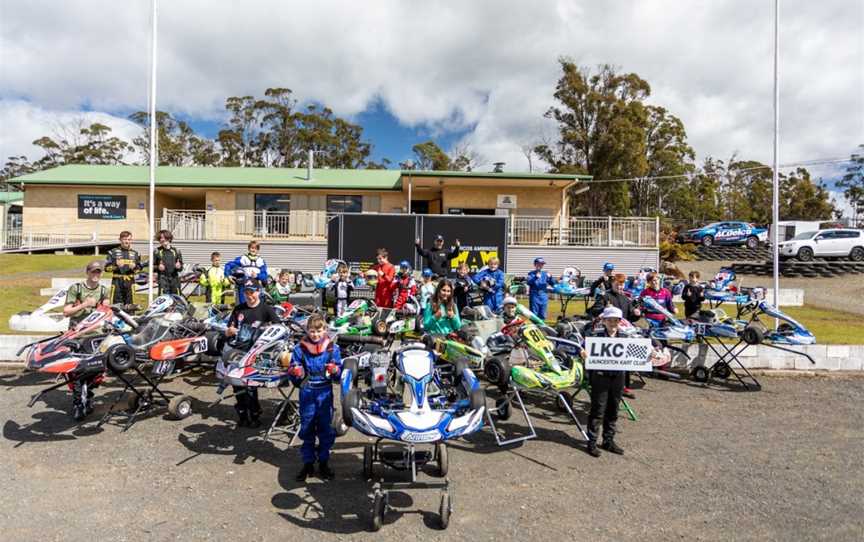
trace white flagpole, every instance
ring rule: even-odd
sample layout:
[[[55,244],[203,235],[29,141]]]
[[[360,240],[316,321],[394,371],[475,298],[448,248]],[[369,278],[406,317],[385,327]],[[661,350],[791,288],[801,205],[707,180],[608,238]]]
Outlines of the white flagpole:
[[[779,18],[780,0],[775,0],[774,51],[774,134],[773,167],[772,216],[772,233],[771,237],[773,257],[773,303],[775,307],[779,307],[779,258],[778,233],[779,225],[779,145],[780,113],[779,52]]]
[[[153,259],[155,230],[155,180],[158,161],[156,140],[157,136],[156,124],[156,88],[157,66],[157,0],[152,0],[152,28],[151,57],[150,94],[149,112],[150,130],[149,173],[149,251],[148,256],[149,262],[148,285],[148,306],[153,300],[153,285],[154,263]]]

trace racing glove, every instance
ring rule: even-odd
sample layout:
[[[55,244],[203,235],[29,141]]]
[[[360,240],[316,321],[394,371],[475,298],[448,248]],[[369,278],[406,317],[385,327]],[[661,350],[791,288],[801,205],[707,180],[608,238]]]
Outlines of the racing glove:
[[[295,365],[290,368],[288,372],[290,376],[296,379],[301,379],[304,374],[303,367],[299,365]]]
[[[334,363],[329,363],[325,365],[325,373],[327,377],[332,377],[338,374],[340,369],[338,365]]]

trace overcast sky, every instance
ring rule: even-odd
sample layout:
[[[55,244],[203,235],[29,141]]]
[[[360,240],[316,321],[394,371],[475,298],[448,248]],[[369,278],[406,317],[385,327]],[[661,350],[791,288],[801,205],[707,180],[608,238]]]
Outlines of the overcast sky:
[[[212,133],[222,120],[226,96],[261,93],[269,86],[290,87],[301,100],[316,100],[365,125],[379,157],[406,160],[414,143],[432,136],[446,147],[465,139],[489,161],[506,161],[508,170],[528,169],[519,145],[534,142],[550,129],[542,120],[559,74],[558,57],[567,55],[583,66],[610,63],[643,76],[652,86],[651,102],[663,106],[683,120],[698,156],[728,157],[733,154],[770,163],[772,139],[773,0],[483,1],[460,2],[414,1],[336,2],[161,0],[160,5],[158,108],[186,117],[204,132]],[[39,157],[32,141],[85,112],[129,139],[137,130],[124,116],[147,107],[150,1],[0,0],[0,157],[22,154]],[[781,0],[782,162],[847,157],[864,138],[864,0]]]

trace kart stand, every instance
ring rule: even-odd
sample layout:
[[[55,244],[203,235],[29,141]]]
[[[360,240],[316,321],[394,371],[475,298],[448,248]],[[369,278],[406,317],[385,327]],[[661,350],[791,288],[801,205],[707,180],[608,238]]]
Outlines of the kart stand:
[[[739,338],[737,342],[730,346],[718,337],[698,336],[698,341],[704,343],[719,358],[710,368],[702,367],[695,367],[691,372],[693,379],[699,382],[706,383],[713,377],[724,381],[733,375],[746,391],[761,391],[761,384],[756,378],[743,364],[740,359],[741,354],[752,345]],[[805,357],[812,363],[816,363],[809,354],[763,341],[762,345]]]
[[[437,489],[441,492],[439,511],[440,528],[446,529],[453,509],[450,491],[450,482],[447,476],[449,466],[446,446],[444,442],[436,442],[432,451],[425,450],[417,451],[415,443],[409,443],[403,446],[396,444],[401,450],[382,450],[380,444],[383,439],[379,437],[374,444],[365,444],[363,454],[363,474],[366,479],[372,479],[374,464],[379,463],[394,470],[410,472],[410,481],[386,482],[381,478],[373,484],[372,493],[373,504],[370,527],[372,531],[378,531],[381,527],[386,513],[389,508],[389,490],[398,488]],[[444,477],[443,483],[417,483],[417,468],[431,462],[437,463],[438,475]]]
[[[567,317],[567,310],[571,301],[581,298],[584,302],[584,313],[587,314],[589,303],[590,296],[576,295],[569,295],[561,293],[558,293],[559,302],[561,310],[561,314],[560,318],[563,319]]]
[[[273,420],[264,436],[264,442],[267,442],[273,432],[289,436],[288,447],[292,446],[299,433],[300,425],[300,416],[299,411],[296,405],[291,399],[296,388],[294,385],[287,394],[281,386],[276,388],[282,397]]]
[[[137,365],[132,368],[137,376],[144,382],[149,389],[142,391],[135,386],[134,377],[128,377],[122,372],[109,368],[110,373],[124,383],[124,387],[122,391],[114,400],[107,411],[97,424],[99,428],[114,416],[125,418],[122,432],[127,431],[135,422],[141,414],[156,406],[161,406],[166,408],[172,417],[179,420],[188,417],[192,412],[192,399],[185,395],[180,395],[170,398],[159,388],[165,377],[172,373],[174,366],[173,361],[163,367],[155,368],[156,377],[152,379]],[[121,401],[125,403],[121,408],[116,408]]]
[[[73,384],[84,377],[85,373],[79,373],[72,377],[66,374],[58,375],[58,381],[54,384],[43,389],[31,397],[31,398],[27,405],[31,409],[35,403],[41,399],[43,395],[60,388],[66,386]]]
[[[521,396],[517,388],[513,387],[505,392],[503,397],[496,400],[496,406],[491,409],[487,408],[486,413],[487,420],[495,438],[497,445],[501,447],[534,439],[537,435]],[[515,401],[522,413],[530,432],[526,435],[507,439],[502,438],[504,433],[499,431],[495,424],[495,417],[502,421],[510,418],[512,409],[512,405]]]

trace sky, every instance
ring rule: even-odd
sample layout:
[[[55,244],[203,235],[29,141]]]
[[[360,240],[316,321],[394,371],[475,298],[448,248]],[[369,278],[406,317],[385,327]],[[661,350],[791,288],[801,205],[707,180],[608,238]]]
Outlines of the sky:
[[[465,143],[482,156],[485,170],[500,160],[513,172],[529,169],[521,147],[555,136],[555,127],[542,115],[552,104],[562,56],[588,67],[608,63],[641,76],[652,85],[651,103],[665,107],[683,121],[698,158],[736,156],[771,163],[773,134],[773,0],[673,0],[546,1],[476,0],[469,2],[394,0],[359,2],[320,0],[315,2],[159,0],[157,107],[189,121],[198,131],[213,136],[224,119],[224,101],[227,96],[262,95],[266,87],[290,87],[301,101],[317,101],[363,126],[366,139],[374,143],[373,159],[389,158],[395,163],[411,158],[411,145],[431,138],[446,150]],[[147,107],[150,53],[150,1],[0,0],[0,156],[40,156],[32,141],[82,118],[107,123],[119,136],[130,140],[139,131],[125,116]],[[781,0],[781,164],[848,157],[864,139],[864,0]],[[815,176],[832,178],[844,164],[810,167]]]

